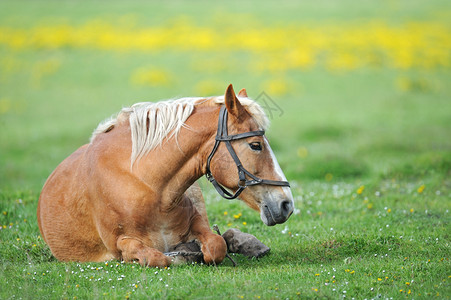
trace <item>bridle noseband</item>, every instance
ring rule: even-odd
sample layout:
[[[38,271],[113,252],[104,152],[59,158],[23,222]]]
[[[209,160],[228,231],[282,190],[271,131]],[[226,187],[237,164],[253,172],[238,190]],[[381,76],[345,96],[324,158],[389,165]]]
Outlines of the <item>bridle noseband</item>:
[[[206,177],[213,185],[219,194],[224,198],[229,199],[236,199],[246,187],[254,185],[262,184],[280,186],[290,186],[287,181],[279,181],[262,179],[254,175],[245,169],[241,163],[231,144],[231,141],[242,139],[254,136],[263,136],[266,132],[263,130],[253,131],[232,135],[228,135],[227,124],[227,119],[228,113],[227,108],[223,104],[219,114],[217,134],[215,138],[215,144],[207,160],[206,171]],[[238,189],[232,194],[217,182],[211,172],[210,165],[211,161],[221,142],[225,143],[227,148],[237,167],[239,176]],[[250,177],[250,180],[246,179],[246,175]]]

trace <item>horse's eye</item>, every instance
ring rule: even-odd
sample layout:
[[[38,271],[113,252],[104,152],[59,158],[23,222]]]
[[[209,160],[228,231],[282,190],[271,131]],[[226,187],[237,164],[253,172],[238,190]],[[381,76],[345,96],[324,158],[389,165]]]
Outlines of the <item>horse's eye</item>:
[[[262,149],[261,144],[258,142],[253,142],[249,144],[250,148],[254,151],[261,151]]]

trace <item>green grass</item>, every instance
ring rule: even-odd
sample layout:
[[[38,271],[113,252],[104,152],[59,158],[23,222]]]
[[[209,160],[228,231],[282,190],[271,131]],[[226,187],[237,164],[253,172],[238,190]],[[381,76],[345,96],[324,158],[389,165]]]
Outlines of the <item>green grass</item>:
[[[155,53],[63,48],[14,50],[0,44],[0,227],[0,299],[25,298],[197,298],[353,298],[449,298],[451,294],[450,233],[451,179],[451,72],[448,68],[425,69],[361,68],[356,70],[331,72],[319,67],[309,69],[254,73],[244,65],[254,57],[244,51],[230,53],[224,50],[212,53],[166,51]],[[143,268],[136,264],[122,264],[116,261],[105,263],[60,263],[54,258],[40,236],[36,220],[36,208],[40,190],[48,175],[63,159],[88,140],[97,123],[126,106],[139,101],[152,101],[179,96],[200,96],[198,83],[213,79],[212,94],[221,94],[230,81],[238,89],[246,87],[250,96],[255,97],[267,90],[264,83],[281,77],[291,87],[286,93],[269,95],[284,113],[274,113],[268,136],[281,165],[291,183],[297,210],[285,225],[265,227],[257,214],[238,201],[224,201],[202,180],[211,224],[218,224],[222,231],[231,226],[253,234],[271,248],[271,254],[259,260],[235,256],[239,266],[233,268],[228,260],[218,266],[185,265],[163,269]],[[439,21],[449,26],[450,6],[447,1],[391,1],[381,2],[321,1],[302,3],[283,1],[278,4],[241,3],[214,5],[209,2],[173,2],[163,5],[144,2],[91,2],[82,4],[49,1],[27,2],[1,1],[0,6],[0,26],[30,27],[39,24],[82,24],[97,17],[115,21],[128,14],[136,17],[140,26],[168,24],[181,15],[194,17],[200,25],[220,26],[221,22],[236,21],[235,26],[247,26],[258,20],[267,27],[295,23],[314,24],[381,19],[393,24],[411,21]],[[134,71],[144,65],[167,70],[174,76],[170,84],[158,86],[136,85],[130,80]],[[228,61],[221,70],[201,72],[195,65],[201,65],[208,55],[209,62]],[[59,61],[61,65],[53,72],[42,73],[41,66]],[[408,83],[408,88],[399,88],[400,80]],[[238,220],[232,216],[242,212]]]

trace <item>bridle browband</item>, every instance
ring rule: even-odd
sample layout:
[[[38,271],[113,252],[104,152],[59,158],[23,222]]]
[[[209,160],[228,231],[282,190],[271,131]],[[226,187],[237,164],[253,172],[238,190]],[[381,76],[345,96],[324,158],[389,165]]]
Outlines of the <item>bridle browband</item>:
[[[206,171],[206,177],[213,185],[219,194],[224,198],[229,199],[236,199],[246,187],[261,184],[280,186],[290,186],[287,181],[279,181],[262,179],[254,175],[244,168],[239,159],[230,142],[254,136],[263,136],[266,132],[263,130],[253,131],[232,135],[228,135],[227,124],[228,111],[224,104],[220,110],[218,121],[218,128],[214,146],[207,160]],[[239,179],[238,188],[233,194],[217,182],[211,172],[210,165],[211,161],[221,142],[224,142],[237,167]],[[246,179],[246,175],[251,178],[250,180]]]

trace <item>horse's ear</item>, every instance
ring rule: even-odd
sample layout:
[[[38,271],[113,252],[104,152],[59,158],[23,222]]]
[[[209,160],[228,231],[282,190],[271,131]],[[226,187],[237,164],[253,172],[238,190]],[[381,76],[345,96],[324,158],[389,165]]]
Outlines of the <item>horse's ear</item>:
[[[240,90],[238,94],[238,97],[241,97],[248,98],[247,92],[245,88],[244,88]]]
[[[236,96],[235,92],[234,92],[232,84],[230,84],[227,89],[225,93],[224,99],[225,105],[229,113],[234,116],[238,118],[243,111],[245,111],[244,107],[241,104]]]

